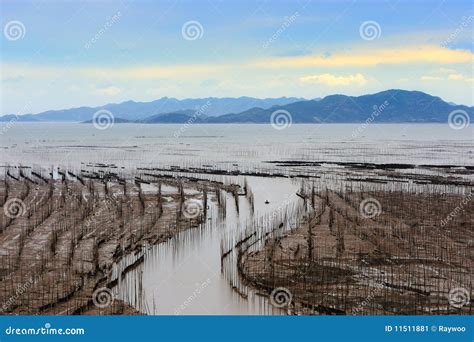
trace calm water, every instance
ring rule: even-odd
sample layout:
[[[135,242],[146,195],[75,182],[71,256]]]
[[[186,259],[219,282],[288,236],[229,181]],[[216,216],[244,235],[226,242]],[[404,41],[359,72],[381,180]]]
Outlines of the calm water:
[[[285,312],[270,306],[266,299],[234,279],[236,275],[224,275],[221,271],[221,241],[225,234],[237,234],[246,228],[248,221],[280,209],[288,204],[302,200],[296,194],[300,184],[287,179],[247,177],[248,185],[255,193],[255,213],[251,215],[246,197],[239,196],[239,214],[237,214],[234,201],[230,194],[227,200],[227,215],[224,221],[219,220],[215,205],[211,205],[211,210],[208,216],[210,220],[200,228],[186,231],[176,236],[167,242],[153,247],[146,253],[145,262],[128,274],[122,281],[118,291],[120,297],[146,313],[172,315],[205,315],[280,314]],[[248,295],[248,300],[243,298],[231,288],[231,284],[238,287]],[[235,267],[235,260],[228,260]],[[264,203],[267,199],[271,200],[269,204]],[[234,268],[226,271],[235,272]]]
[[[224,164],[237,163],[241,168],[252,167],[266,160],[299,159],[325,161],[344,161],[459,164],[474,165],[473,153],[474,124],[462,130],[451,129],[448,124],[370,124],[360,134],[357,130],[362,126],[355,124],[294,125],[282,130],[275,129],[270,125],[158,125],[116,124],[106,130],[99,130],[90,124],[66,123],[16,123],[0,136],[1,163],[18,164],[60,165],[65,167],[78,168],[81,162],[107,162],[130,168],[138,166]]]

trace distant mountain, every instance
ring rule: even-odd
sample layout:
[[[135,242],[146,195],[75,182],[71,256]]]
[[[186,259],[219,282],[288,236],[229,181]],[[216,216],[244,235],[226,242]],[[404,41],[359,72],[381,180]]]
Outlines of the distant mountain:
[[[213,97],[198,99],[186,99],[180,100],[173,98],[164,97],[151,102],[140,102],[128,101],[117,104],[109,104],[99,107],[83,107],[61,110],[52,110],[36,114],[29,114],[18,116],[17,121],[77,121],[82,122],[90,120],[96,112],[102,109],[110,111],[115,117],[132,121],[141,120],[154,115],[190,110],[196,111],[201,110],[207,116],[216,116],[234,112],[240,112],[255,107],[266,109],[278,105],[285,105],[293,102],[306,100],[303,98],[289,97],[271,98],[261,99],[250,97],[228,98],[217,98]],[[13,115],[0,116],[0,121],[10,121],[16,117]]]
[[[243,97],[235,99],[231,98],[213,98],[180,100],[165,98],[148,103],[127,102],[96,108],[84,107],[62,111],[51,111],[36,115],[20,116],[19,121],[67,121],[60,119],[67,116],[71,121],[91,122],[92,115],[100,109],[107,109],[113,113],[116,123],[132,122],[141,123],[269,123],[274,112],[279,110],[289,112],[293,123],[361,123],[367,120],[377,123],[440,123],[447,122],[449,114],[456,110],[463,110],[471,121],[474,115],[474,107],[448,103],[437,97],[418,91],[410,91],[393,89],[373,94],[360,96],[331,95],[319,100],[302,100],[298,98],[258,99]],[[163,108],[174,108],[177,104],[185,106],[195,106],[195,108],[189,108],[167,111]],[[250,106],[253,102],[270,106],[266,109],[258,106]],[[0,117],[0,121],[8,121],[15,118],[14,116]],[[223,114],[226,108],[238,108],[238,110],[228,112]],[[217,111],[224,115],[213,116]],[[284,103],[271,106],[270,103]],[[155,113],[148,115],[150,111]]]
[[[119,118],[114,117],[113,122],[116,123],[137,123],[134,121],[129,120],[125,119]],[[93,123],[93,120],[87,120],[83,122],[81,123]]]
[[[184,123],[188,122],[197,123],[205,123],[207,117],[202,114],[197,116],[196,111],[190,110],[184,110],[186,111],[181,111],[169,113],[160,114],[149,117],[135,122],[140,123]]]
[[[301,101],[281,106],[275,106],[269,109],[254,108],[238,113],[225,115],[208,119],[207,123],[270,123],[272,113],[278,110],[287,111],[291,116],[292,123],[361,123],[372,117],[372,122],[395,123],[426,123],[447,122],[449,113],[455,110],[463,110],[472,118],[474,114],[474,107],[459,105],[452,105],[437,97],[418,91],[409,91],[392,89],[374,94],[355,97],[342,95],[334,95],[328,96],[318,101]]]

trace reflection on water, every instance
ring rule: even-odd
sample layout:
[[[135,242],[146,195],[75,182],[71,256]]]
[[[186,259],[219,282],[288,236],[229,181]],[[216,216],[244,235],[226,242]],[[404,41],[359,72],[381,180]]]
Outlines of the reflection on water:
[[[96,162],[114,163],[129,170],[139,166],[177,165],[198,166],[209,164],[233,168],[233,164],[238,164],[239,170],[265,166],[261,161],[272,160],[309,160],[318,161],[435,164],[463,164],[473,165],[472,139],[474,127],[454,131],[446,124],[367,124],[361,134],[353,135],[361,128],[361,124],[327,124],[319,125],[295,124],[282,131],[273,129],[270,125],[239,124],[223,125],[190,125],[178,139],[173,134],[181,129],[182,125],[155,125],[117,124],[107,130],[99,131],[92,125],[73,123],[17,123],[0,136],[0,164],[35,164],[47,166],[56,165],[73,168],[81,168],[81,163]]]
[[[154,314],[182,314],[187,315],[226,314],[230,315],[249,314],[280,314],[284,312],[269,305],[266,298],[247,288],[245,292],[248,298],[246,299],[233,290],[229,282],[235,282],[236,270],[227,270],[225,277],[221,271],[221,242],[224,235],[231,233],[237,237],[238,233],[246,228],[244,224],[253,218],[248,201],[244,196],[239,196],[239,213],[237,214],[235,203],[230,194],[226,202],[226,219],[218,218],[218,208],[211,202],[207,222],[198,228],[185,231],[166,242],[150,248],[146,253],[145,260],[141,265],[129,273],[120,281],[119,296],[145,313]],[[255,206],[254,216],[259,217],[281,208],[287,204],[299,200],[295,194],[299,185],[286,178],[269,178],[247,177],[247,181],[254,194]],[[271,203],[265,204],[266,199]],[[235,176],[235,182],[239,181]]]

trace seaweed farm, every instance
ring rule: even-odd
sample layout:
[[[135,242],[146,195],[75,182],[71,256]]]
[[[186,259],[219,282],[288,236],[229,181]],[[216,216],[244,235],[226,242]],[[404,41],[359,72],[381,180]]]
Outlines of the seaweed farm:
[[[1,137],[0,205],[0,311],[8,315],[191,315],[195,314],[308,315],[472,315],[474,227],[472,137],[469,132],[455,134],[445,125],[391,125],[388,137],[379,136],[375,130],[367,130],[363,138],[353,142],[348,137],[357,125],[292,126],[284,135],[260,125],[199,125],[191,127],[179,140],[172,137],[179,124],[134,132],[137,126],[117,125],[101,134],[89,126],[78,124],[18,124]],[[439,132],[438,136],[423,134],[423,129]]]
[[[465,203],[471,199],[472,193],[459,192],[446,193],[444,188],[429,192],[429,188],[407,189],[401,186],[390,189],[367,185],[363,187],[338,190],[322,189],[306,191],[305,196],[311,207],[305,221],[289,232],[283,234],[278,232],[279,219],[273,223],[274,228],[259,249],[252,248],[253,239],[245,241],[245,247],[238,249],[238,268],[246,281],[268,293],[276,289],[281,292],[273,294],[286,306],[291,298],[291,305],[287,308],[292,312],[306,314],[344,314],[367,315],[400,314],[471,314],[472,305],[455,306],[445,299],[455,295],[469,297],[472,292],[472,205],[441,227],[439,223],[449,217],[452,203]]]

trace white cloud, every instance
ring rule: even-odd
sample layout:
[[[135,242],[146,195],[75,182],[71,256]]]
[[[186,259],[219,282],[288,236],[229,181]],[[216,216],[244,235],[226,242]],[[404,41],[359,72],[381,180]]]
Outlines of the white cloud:
[[[287,57],[275,58],[264,60],[257,64],[261,67],[272,68],[276,67],[280,68],[285,67],[299,68],[306,67],[327,67],[368,66],[385,65],[424,64],[440,64],[471,63],[474,59],[474,54],[468,50],[455,50],[443,47],[429,45],[424,46],[416,46],[355,51],[349,53],[345,52],[332,54],[328,57],[318,55],[298,57]]]
[[[441,69],[440,67],[437,71],[441,73],[455,73],[457,72],[453,69],[441,67]]]
[[[115,96],[121,93],[122,93],[122,89],[118,87],[114,86],[110,86],[108,87],[100,88],[96,88],[95,91],[97,94],[111,96]]]
[[[464,78],[464,76],[460,74],[456,73],[455,74],[451,74],[447,77],[451,80],[463,80]]]
[[[458,73],[453,73],[455,74],[451,74],[447,77],[451,80],[462,81],[469,82],[473,82],[474,80],[474,78],[473,77],[469,77]]]
[[[353,74],[354,75],[339,76],[328,73],[323,73],[325,74],[309,75],[300,77],[300,82],[312,82],[324,84],[330,86],[346,86],[354,84],[361,86],[367,84],[367,79],[361,73]]]
[[[443,80],[443,78],[438,76],[434,76],[424,75],[425,76],[421,76],[421,80],[424,81],[438,81]]]

